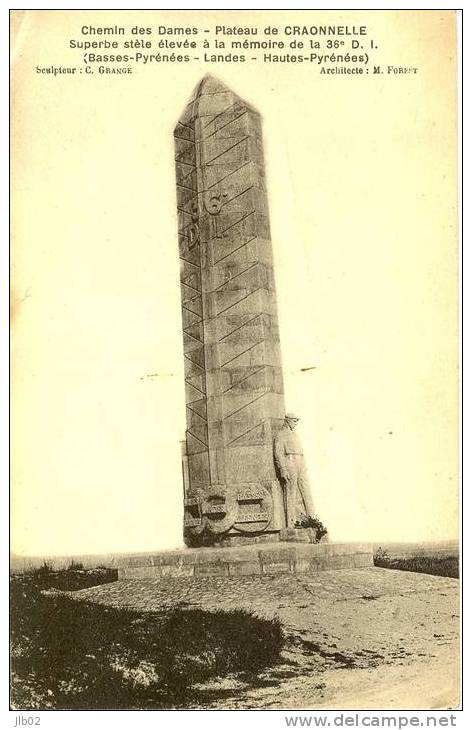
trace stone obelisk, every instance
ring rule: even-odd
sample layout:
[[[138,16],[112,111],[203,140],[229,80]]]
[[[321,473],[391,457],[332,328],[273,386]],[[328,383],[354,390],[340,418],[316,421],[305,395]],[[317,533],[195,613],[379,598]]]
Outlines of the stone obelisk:
[[[206,75],[199,84],[175,128],[175,149],[185,375],[187,429],[184,451],[184,532],[187,544],[237,544],[275,540],[284,523],[281,490],[274,468],[273,439],[284,418],[284,400],[275,291],[260,116],[256,110],[213,77]]]

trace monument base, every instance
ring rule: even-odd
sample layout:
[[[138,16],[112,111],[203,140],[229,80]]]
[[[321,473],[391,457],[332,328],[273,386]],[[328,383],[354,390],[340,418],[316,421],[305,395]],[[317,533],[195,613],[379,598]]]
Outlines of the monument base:
[[[214,576],[227,577],[243,575],[262,575],[282,573],[313,573],[327,570],[368,567],[373,565],[373,552],[371,543],[320,543],[316,544],[279,542],[279,543],[247,545],[236,547],[210,547],[192,548],[123,558],[118,566],[118,579],[167,578]]]
[[[273,532],[267,531],[261,534],[256,534],[252,536],[246,535],[241,535],[241,533],[229,533],[213,546],[217,548],[222,547],[236,547],[248,545],[271,544],[282,542],[299,543],[306,543],[317,544],[317,539],[316,530],[313,528],[283,528]],[[320,542],[324,543],[328,542],[328,535],[325,535]]]

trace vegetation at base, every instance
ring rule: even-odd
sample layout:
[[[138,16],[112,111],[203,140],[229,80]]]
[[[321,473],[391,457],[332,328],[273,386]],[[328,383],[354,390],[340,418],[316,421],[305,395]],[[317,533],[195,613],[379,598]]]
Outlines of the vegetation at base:
[[[320,541],[327,533],[327,529],[324,525],[319,518],[310,516],[305,514],[299,521],[295,522],[294,528],[299,528],[305,529],[310,528],[315,530],[316,539],[316,543],[320,542]]]
[[[67,568],[68,571],[83,571],[85,570],[83,564],[72,559],[71,562]]]
[[[379,547],[374,556],[374,565],[378,567],[437,575],[445,577],[459,578],[459,560],[458,556],[448,555],[421,555],[405,557],[390,557],[388,552]]]
[[[48,589],[53,588],[64,591],[72,591],[79,590],[98,585],[113,582],[118,580],[118,570],[101,566],[91,569],[84,569],[83,565],[72,560],[68,567],[62,570],[55,569],[46,561],[38,568],[34,568],[24,573],[17,576],[17,580],[21,580],[30,585],[34,585],[39,589]]]
[[[151,613],[144,613],[75,600],[59,593],[44,593],[45,582],[50,589],[48,573],[36,571],[27,575],[16,575],[11,578],[11,612],[12,682],[11,701],[13,709],[151,709],[198,706],[198,694],[194,688],[195,684],[216,676],[221,677],[234,672],[255,672],[278,661],[283,642],[283,633],[278,619],[266,620],[242,610],[209,612],[201,610],[178,608]],[[73,571],[62,572],[65,585],[69,585],[66,574]]]

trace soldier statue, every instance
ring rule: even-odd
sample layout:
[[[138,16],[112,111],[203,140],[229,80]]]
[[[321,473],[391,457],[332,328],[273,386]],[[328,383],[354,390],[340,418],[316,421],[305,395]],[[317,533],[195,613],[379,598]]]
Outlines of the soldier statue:
[[[294,413],[287,413],[282,427],[274,439],[274,459],[282,484],[282,488],[286,525],[289,529],[304,516],[314,516],[314,510],[301,443],[298,435],[295,431],[299,419]]]

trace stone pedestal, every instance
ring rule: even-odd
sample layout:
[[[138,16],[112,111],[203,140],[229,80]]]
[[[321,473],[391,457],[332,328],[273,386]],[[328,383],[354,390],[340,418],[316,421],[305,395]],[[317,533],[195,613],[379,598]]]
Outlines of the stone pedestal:
[[[119,580],[154,578],[184,578],[206,576],[230,577],[241,575],[262,575],[282,573],[308,573],[347,568],[361,568],[373,565],[373,552],[371,544],[357,543],[321,543],[317,544],[287,543],[270,544],[262,543],[242,547],[186,549],[145,555],[132,556],[122,559],[118,566]]]
[[[322,537],[320,541],[317,541],[317,531],[313,528],[283,528],[279,533],[279,540],[283,542],[309,543],[314,544],[318,542],[322,544],[328,543],[329,539],[327,534]]]

